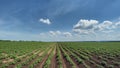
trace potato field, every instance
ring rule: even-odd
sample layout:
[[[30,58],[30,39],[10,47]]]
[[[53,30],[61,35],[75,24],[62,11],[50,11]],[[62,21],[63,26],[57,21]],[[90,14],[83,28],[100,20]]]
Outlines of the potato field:
[[[0,68],[120,68],[120,42],[37,42],[19,41],[0,41]]]

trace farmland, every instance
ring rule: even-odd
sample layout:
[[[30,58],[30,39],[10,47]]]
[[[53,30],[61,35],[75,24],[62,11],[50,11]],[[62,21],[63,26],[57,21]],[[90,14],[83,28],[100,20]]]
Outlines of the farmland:
[[[28,42],[23,41],[19,42],[15,41],[9,42],[11,41],[0,41],[0,68],[120,68],[120,42]]]

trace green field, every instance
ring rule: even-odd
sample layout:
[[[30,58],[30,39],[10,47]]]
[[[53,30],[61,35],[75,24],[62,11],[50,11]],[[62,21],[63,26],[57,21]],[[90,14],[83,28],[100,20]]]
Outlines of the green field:
[[[120,42],[37,42],[19,41],[20,42],[14,41],[0,41],[0,68],[120,68]]]

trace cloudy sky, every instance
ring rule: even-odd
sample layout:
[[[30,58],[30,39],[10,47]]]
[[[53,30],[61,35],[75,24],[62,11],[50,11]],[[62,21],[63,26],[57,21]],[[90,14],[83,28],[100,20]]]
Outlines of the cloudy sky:
[[[3,40],[28,40],[47,41],[91,41],[116,40],[120,40],[120,0],[0,0],[0,39]]]

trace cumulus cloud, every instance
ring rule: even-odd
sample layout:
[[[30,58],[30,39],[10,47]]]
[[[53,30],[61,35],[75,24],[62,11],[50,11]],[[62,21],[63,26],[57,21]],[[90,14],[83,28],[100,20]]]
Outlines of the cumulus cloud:
[[[97,20],[87,20],[81,19],[75,26],[74,24],[74,29],[92,29],[96,24],[97,26],[98,22]]]
[[[120,21],[116,23],[115,24],[116,27],[120,27]]]
[[[90,33],[94,33],[94,31],[92,30],[85,30],[77,29],[73,29],[73,32],[79,34],[84,35],[88,35]]]
[[[73,26],[73,32],[80,34],[88,34],[93,33],[94,35],[96,31],[97,33],[97,31],[106,33],[111,32],[115,29],[119,27],[120,27],[120,21],[116,22],[106,21],[100,22],[96,20],[90,20],[80,19],[82,20],[78,21],[78,23]]]
[[[94,33],[94,28],[96,28],[96,26],[100,23],[96,20],[88,20],[82,19],[80,20],[79,20],[77,24],[73,26],[73,32],[84,35],[86,35],[90,33]]]
[[[65,32],[62,34],[66,37],[71,37],[73,35],[69,32]]]
[[[93,40],[93,41],[108,40],[119,40],[119,36],[120,32],[119,31],[115,31],[120,27],[120,21],[116,21],[116,22],[106,20],[102,22],[100,22],[97,20],[88,20],[82,19],[80,20],[74,25],[72,31],[74,32],[69,31],[71,32],[67,31],[65,32],[57,30],[55,31],[50,31],[44,34],[43,35],[47,38],[49,37],[50,40],[54,39],[55,41],[58,40],[62,40],[60,41],[67,40],[73,40],[71,41],[75,40],[77,40],[80,41],[78,40],[86,41],[84,40],[88,41]],[[41,35],[42,37],[42,34]]]
[[[52,36],[60,36],[71,37],[73,35],[69,32],[65,32],[57,31],[49,31],[49,34]]]
[[[52,22],[48,19],[44,19],[43,18],[39,19],[40,22],[50,25],[51,23]]]
[[[115,27],[111,21],[103,21],[103,22],[97,25],[94,29],[95,30],[100,30],[101,31],[106,29],[106,30],[115,28]]]
[[[50,35],[54,36],[59,35],[62,33],[59,31],[49,31]]]

